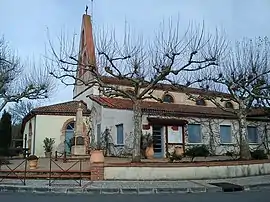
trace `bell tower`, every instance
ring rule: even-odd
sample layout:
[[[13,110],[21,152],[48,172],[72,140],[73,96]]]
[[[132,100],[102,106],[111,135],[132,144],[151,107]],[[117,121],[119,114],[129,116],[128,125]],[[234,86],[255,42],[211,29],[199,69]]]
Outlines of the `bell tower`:
[[[74,85],[73,94],[73,98],[75,98],[84,92],[87,88],[82,81],[88,81],[92,79],[91,76],[91,72],[87,69],[92,68],[96,68],[96,64],[95,49],[93,33],[92,27],[91,16],[87,14],[87,6],[86,10],[86,14],[83,15],[80,35],[79,54],[78,59],[79,63],[77,67],[76,77],[77,79],[75,87]]]

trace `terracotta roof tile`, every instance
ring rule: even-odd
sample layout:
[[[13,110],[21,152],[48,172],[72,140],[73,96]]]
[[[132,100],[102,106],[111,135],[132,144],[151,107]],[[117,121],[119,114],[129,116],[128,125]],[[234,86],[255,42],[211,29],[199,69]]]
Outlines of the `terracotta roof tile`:
[[[178,92],[188,93],[195,94],[209,95],[213,95],[213,94],[217,96],[230,97],[230,94],[221,92],[213,91],[206,91],[202,89],[197,88],[187,87],[183,85],[181,88],[177,88],[170,84],[162,84],[160,83],[155,86],[157,90],[171,91]],[[107,84],[116,85],[120,85],[132,87],[132,85],[130,81],[126,79],[119,79],[114,77],[104,76],[103,75],[102,80],[103,82]],[[140,86],[142,87],[146,87],[146,85],[144,86]]]
[[[32,110],[32,113],[37,114],[59,115],[76,115],[77,110],[80,102],[81,104],[82,102],[83,114],[90,114],[90,110],[87,109],[87,104],[82,101],[70,101],[68,102],[67,102],[51,105],[40,107],[36,108]]]
[[[145,101],[143,102],[142,103],[142,109],[143,113],[155,115],[176,116],[182,116],[205,117],[228,118],[235,118],[235,115],[232,113],[226,112],[216,107],[194,106],[190,105],[176,104],[164,103]],[[91,99],[96,102],[105,107],[114,109],[131,110],[133,109],[133,106],[131,100],[119,98],[112,98],[96,96],[90,96],[90,100]],[[252,113],[253,116],[260,115],[265,115],[265,111],[259,110],[253,110]]]

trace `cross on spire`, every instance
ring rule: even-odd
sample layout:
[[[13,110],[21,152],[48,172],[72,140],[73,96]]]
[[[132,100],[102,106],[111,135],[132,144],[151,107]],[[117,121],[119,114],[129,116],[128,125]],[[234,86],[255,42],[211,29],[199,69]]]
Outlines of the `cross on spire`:
[[[87,15],[88,7],[86,4],[85,14]]]

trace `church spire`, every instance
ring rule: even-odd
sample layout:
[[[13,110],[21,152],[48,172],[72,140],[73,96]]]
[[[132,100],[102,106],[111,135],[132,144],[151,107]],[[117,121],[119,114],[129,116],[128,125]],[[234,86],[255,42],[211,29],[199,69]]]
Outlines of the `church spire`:
[[[79,60],[84,64],[92,67],[96,65],[95,50],[94,40],[92,27],[91,16],[87,14],[85,14],[83,15],[81,32],[80,51],[80,56]],[[81,70],[79,76],[82,76],[86,71]],[[86,13],[87,11],[87,10],[88,6],[86,9]]]
[[[83,14],[82,19],[81,31],[80,36],[79,55],[78,59],[80,64],[78,65],[77,69],[77,73],[76,77],[80,80],[87,80],[92,77],[91,71],[87,71],[87,68],[96,68],[96,64],[95,49],[93,33],[92,26],[91,16],[87,14],[88,7],[87,6],[85,10],[86,14]],[[73,97],[75,97],[83,91],[84,91],[85,86],[79,85],[79,81],[78,80],[78,85],[75,85],[74,88],[73,93]],[[84,65],[79,65],[82,64]]]

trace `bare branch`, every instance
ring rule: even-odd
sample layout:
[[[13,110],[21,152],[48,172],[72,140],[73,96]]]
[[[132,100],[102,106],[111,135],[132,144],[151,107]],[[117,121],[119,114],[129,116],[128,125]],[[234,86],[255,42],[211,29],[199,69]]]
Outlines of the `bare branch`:
[[[29,99],[44,99],[48,97],[54,88],[53,81],[48,75],[46,71],[41,68],[41,62],[39,67],[37,68],[34,63],[27,62],[25,68],[21,63],[19,58],[12,52],[8,46],[7,42],[6,42],[3,37],[0,41],[0,88],[0,98],[1,102],[0,107],[0,111],[3,110],[7,103],[18,102],[24,98]]]

